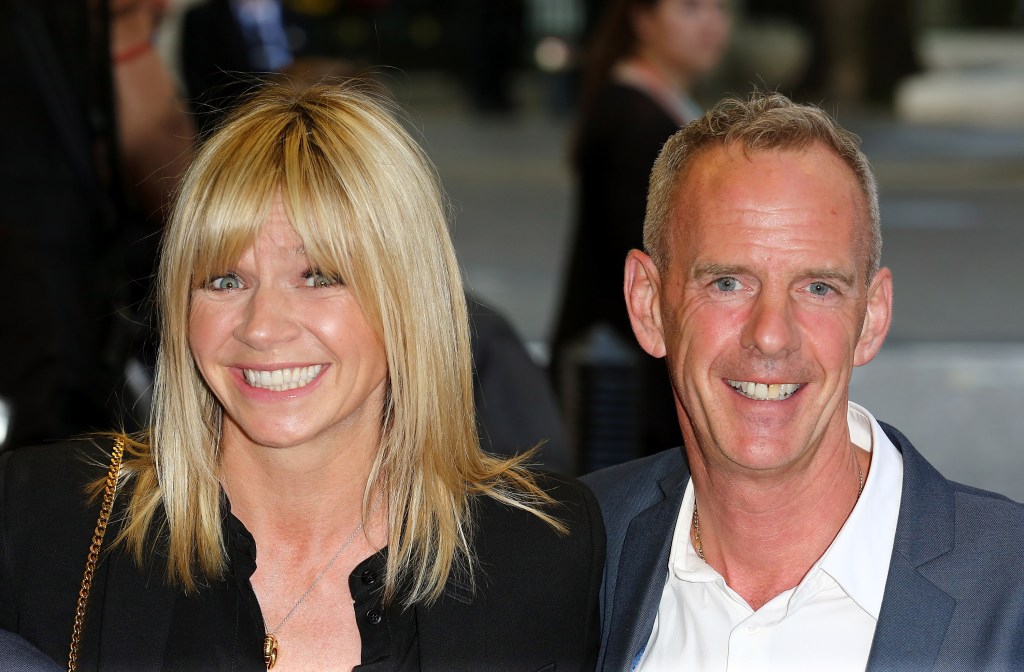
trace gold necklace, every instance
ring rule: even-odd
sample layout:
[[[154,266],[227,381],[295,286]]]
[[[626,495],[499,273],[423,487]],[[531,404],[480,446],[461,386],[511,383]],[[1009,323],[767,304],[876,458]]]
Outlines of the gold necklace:
[[[692,524],[694,531],[694,546],[699,558],[703,561],[706,561],[701,539],[699,516],[696,499],[694,499],[694,505],[692,519]],[[864,473],[859,461],[854,455],[858,468],[859,482],[858,486],[857,499],[861,496],[864,486]]]
[[[267,670],[273,668],[279,655],[280,649],[280,641],[276,635],[311,593],[315,587],[344,551],[352,544],[363,527],[362,519],[305,591],[281,620],[276,627],[266,632],[263,649],[264,657]],[[383,497],[383,491],[381,491],[376,499],[367,516],[367,520],[374,515]]]

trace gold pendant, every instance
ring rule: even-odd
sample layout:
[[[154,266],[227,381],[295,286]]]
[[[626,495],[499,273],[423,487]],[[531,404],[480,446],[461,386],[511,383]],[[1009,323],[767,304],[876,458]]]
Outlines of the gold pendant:
[[[272,634],[268,633],[265,638],[263,650],[267,671],[273,668],[276,662],[278,655],[278,639]]]

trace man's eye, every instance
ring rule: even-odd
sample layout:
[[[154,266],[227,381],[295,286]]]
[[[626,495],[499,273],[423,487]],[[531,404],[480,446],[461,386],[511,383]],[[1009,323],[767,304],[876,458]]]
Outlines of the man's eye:
[[[318,270],[308,270],[302,274],[306,281],[306,285],[310,287],[327,287],[341,284],[340,279],[322,273]]]
[[[220,291],[240,289],[242,287],[242,283],[238,276],[232,273],[229,273],[222,276],[215,277],[210,279],[207,284],[208,288]]]
[[[832,291],[832,287],[825,283],[821,282],[813,282],[808,287],[808,291],[813,294],[819,296],[827,296]]]
[[[725,278],[720,278],[714,281],[714,287],[718,290],[724,292],[734,292],[742,287],[741,283],[736,278],[730,277],[723,277]]]

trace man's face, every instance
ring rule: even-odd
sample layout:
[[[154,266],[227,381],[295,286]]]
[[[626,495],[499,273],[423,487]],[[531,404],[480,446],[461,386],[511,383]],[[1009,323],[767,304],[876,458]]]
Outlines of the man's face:
[[[756,152],[747,156],[736,146],[712,148],[699,155],[678,187],[674,219],[669,226],[669,263],[661,275],[640,252],[647,277],[654,277],[650,346],[638,330],[640,341],[654,355],[666,354],[685,440],[705,461],[730,471],[777,471],[809,461],[822,445],[847,446],[846,403],[852,368],[872,359],[888,330],[892,277],[885,268],[866,284],[868,239],[867,209],[853,173],[832,152],[816,144],[805,150]]]

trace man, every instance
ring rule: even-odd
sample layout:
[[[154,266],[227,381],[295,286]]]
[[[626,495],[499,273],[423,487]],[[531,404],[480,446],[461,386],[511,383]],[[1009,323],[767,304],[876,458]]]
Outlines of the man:
[[[607,521],[608,553],[603,598],[603,670],[839,670],[1024,669],[1024,507],[1000,496],[949,482],[931,467],[904,436],[847,399],[851,371],[876,356],[889,329],[892,307],[892,274],[879,266],[881,241],[875,180],[855,138],[816,108],[794,104],[779,94],[755,94],[749,102],[725,101],[668,140],[653,170],[645,229],[646,254],[633,249],[626,260],[625,293],[633,331],[647,353],[667,359],[685,446],[587,476]]]

